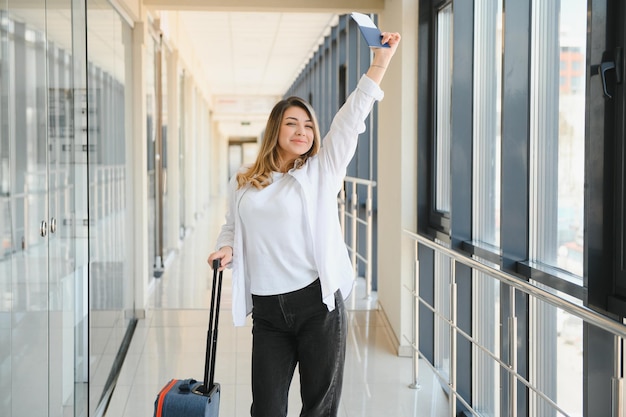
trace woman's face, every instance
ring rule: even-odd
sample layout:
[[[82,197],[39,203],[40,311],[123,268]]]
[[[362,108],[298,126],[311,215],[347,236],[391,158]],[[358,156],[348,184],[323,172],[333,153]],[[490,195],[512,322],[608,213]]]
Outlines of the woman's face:
[[[292,106],[285,110],[281,123],[278,140],[278,151],[283,161],[290,164],[302,155],[309,151],[313,145],[314,135],[314,127],[313,122],[305,110],[296,106]]]

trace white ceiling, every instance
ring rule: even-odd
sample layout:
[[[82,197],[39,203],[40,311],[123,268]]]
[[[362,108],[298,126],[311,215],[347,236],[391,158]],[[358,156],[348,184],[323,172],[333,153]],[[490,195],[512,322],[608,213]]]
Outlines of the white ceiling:
[[[232,139],[256,137],[261,133],[271,108],[284,94],[337,21],[339,15],[354,10],[365,12],[382,10],[385,0],[290,0],[289,4],[281,0],[230,0],[227,4],[222,0],[140,0],[152,13],[163,16],[175,11],[179,20],[178,28],[185,31],[199,60],[199,67],[192,70],[206,80],[211,97],[211,111],[220,131]],[[124,74],[124,55],[121,20],[109,3],[119,4],[129,0],[87,0],[89,34],[87,38],[91,61],[109,71]],[[11,16],[40,28],[47,27],[49,39],[71,51],[71,13],[68,0],[22,0],[19,4],[11,7]]]
[[[281,98],[332,27],[337,23],[337,15],[332,13],[260,12],[195,12],[179,12],[179,23],[187,32],[200,59],[202,68],[196,68],[208,82],[212,94],[213,116],[223,134],[230,137],[257,137],[264,126],[271,107]]]

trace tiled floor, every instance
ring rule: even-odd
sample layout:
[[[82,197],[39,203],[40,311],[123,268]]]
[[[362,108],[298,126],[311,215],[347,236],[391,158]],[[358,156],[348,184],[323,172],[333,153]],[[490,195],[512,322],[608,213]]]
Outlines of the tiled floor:
[[[200,219],[197,227],[184,242],[179,253],[162,277],[154,285],[145,319],[139,322],[106,414],[107,417],[129,417],[152,416],[156,394],[170,378],[193,378],[202,379],[210,297],[211,272],[206,260],[222,220],[221,210],[209,210],[213,214]],[[375,300],[363,300],[361,289],[357,288],[349,304],[349,329],[343,393],[340,412],[340,417],[375,416],[395,417],[410,416],[443,416],[447,414],[447,398],[437,383],[433,389],[433,378],[426,366],[420,366],[420,390],[408,388],[412,378],[412,359],[397,357],[384,319],[379,311],[371,308],[376,305]],[[230,312],[230,271],[224,273],[223,297],[220,316],[216,379],[222,386],[220,416],[249,417],[250,398],[251,326],[233,328]],[[298,416],[300,411],[298,378],[296,374],[290,394],[289,416]]]

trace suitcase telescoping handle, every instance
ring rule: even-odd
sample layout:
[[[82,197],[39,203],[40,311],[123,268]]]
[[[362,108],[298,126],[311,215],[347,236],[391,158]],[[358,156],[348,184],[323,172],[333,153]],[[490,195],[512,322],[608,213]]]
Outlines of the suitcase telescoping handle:
[[[213,277],[211,301],[209,324],[207,334],[206,353],[204,379],[203,383],[204,393],[208,395],[214,387],[214,380],[216,353],[217,344],[218,328],[220,305],[223,276],[223,272],[218,270],[220,266],[220,260],[216,258],[213,262]]]

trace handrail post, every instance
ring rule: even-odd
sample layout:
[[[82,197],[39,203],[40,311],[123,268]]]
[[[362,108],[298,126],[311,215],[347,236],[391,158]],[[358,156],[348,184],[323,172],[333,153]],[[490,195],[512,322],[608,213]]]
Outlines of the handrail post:
[[[358,277],[357,250],[358,252],[357,231],[358,205],[357,183],[352,183],[351,206],[352,219],[351,223],[352,227],[351,234],[351,239],[350,246],[352,247],[351,260],[353,267],[354,273],[354,277]]]
[[[614,417],[624,417],[623,405],[624,401],[623,387],[624,383],[623,374],[623,363],[622,359],[623,349],[623,339],[618,336],[614,336],[614,376],[612,379],[612,392],[611,401],[612,411],[611,415]]]
[[[509,375],[509,417],[517,417],[517,382],[515,374],[517,373],[517,319],[515,313],[515,288],[509,285],[509,302],[510,306],[509,329],[509,363],[512,371]]]
[[[412,354],[413,368],[413,382],[408,386],[412,389],[421,389],[418,379],[419,377],[419,357],[418,353],[419,347],[419,260],[418,253],[419,243],[415,240],[414,247],[414,286],[413,307],[414,311],[413,336],[413,346],[414,346]]]
[[[422,309],[428,309],[446,321],[445,312],[419,298],[419,260],[417,252],[420,246],[431,249],[440,255],[445,255],[455,262],[452,266],[450,274],[450,342],[449,407],[453,416],[461,404],[475,414],[471,404],[457,392],[458,374],[458,338],[459,334],[493,359],[508,376],[501,373],[500,379],[506,398],[498,407],[508,417],[517,417],[520,399],[518,395],[526,396],[526,390],[540,401],[544,401],[561,416],[568,414],[548,392],[542,391],[543,387],[534,383],[532,372],[530,378],[519,374],[518,339],[517,295],[532,297],[534,301],[542,301],[582,319],[584,323],[613,334],[614,340],[613,372],[609,377],[611,381],[611,403],[605,405],[611,408],[610,417],[626,417],[624,371],[624,340],[626,340],[626,323],[609,318],[591,309],[554,294],[529,281],[522,280],[499,269],[494,268],[471,257],[440,244],[430,238],[405,230],[406,234],[414,239],[415,245],[414,310],[414,356],[420,357],[418,312]],[[503,306],[508,317],[502,319],[499,325],[508,327],[503,334],[502,345],[503,351],[496,353],[488,346],[481,346],[481,335],[468,335],[458,324],[458,292],[454,266],[463,264],[496,280],[501,284]],[[423,364],[427,365],[443,380],[444,374],[426,359]],[[409,386],[413,389],[417,384],[418,366],[414,361],[413,375],[415,383]]]
[[[372,242],[373,216],[372,209],[373,211],[372,192],[372,185],[368,184],[367,188],[366,211],[366,255],[367,259],[366,266],[366,294],[365,298],[370,300],[372,289]]]
[[[527,281],[521,280],[505,272],[488,266],[475,259],[434,242],[430,239],[412,232],[405,230],[405,234],[412,237],[421,244],[438,252],[454,258],[459,262],[477,271],[483,272],[505,284],[518,289],[524,293],[557,307],[575,316],[580,318],[594,326],[624,338],[626,338],[626,326],[622,323],[611,319],[585,306],[579,305],[543,289]]]
[[[365,179],[350,177],[344,177],[343,186],[339,191],[338,204],[340,223],[344,239],[350,255],[350,259],[353,269],[353,278],[359,278],[358,260],[362,260],[365,265],[365,269],[363,277],[365,281],[365,294],[364,299],[368,300],[371,298],[373,290],[373,278],[374,274],[373,265],[374,240],[373,239],[373,189],[376,185],[375,181]],[[367,194],[364,213],[359,211],[359,205],[358,186],[367,186]],[[362,254],[359,250],[358,234],[360,223],[365,227],[363,247]],[[348,223],[348,217],[352,217],[350,223],[351,228],[350,232],[347,231]],[[350,193],[350,207],[348,208],[347,194]],[[348,185],[352,187],[351,193],[347,189]]]
[[[450,318],[449,322],[450,328],[450,370],[449,381],[450,393],[449,397],[450,401],[450,416],[457,416],[456,410],[457,394],[456,396],[457,382],[457,334],[456,330],[457,320],[457,289],[455,263],[454,258],[450,258],[450,311]]]

